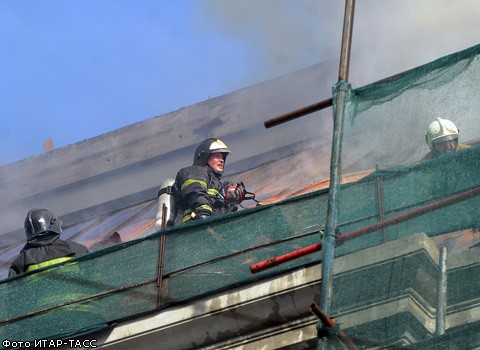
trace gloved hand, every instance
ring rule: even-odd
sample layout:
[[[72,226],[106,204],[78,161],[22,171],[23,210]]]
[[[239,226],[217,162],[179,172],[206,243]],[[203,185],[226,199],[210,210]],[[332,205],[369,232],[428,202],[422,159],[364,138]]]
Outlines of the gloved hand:
[[[232,204],[240,204],[245,198],[246,190],[244,184],[241,182],[236,185],[234,185],[230,184],[225,190],[225,201],[227,205]]]
[[[204,219],[209,218],[211,215],[211,213],[207,211],[201,210],[200,210],[196,212],[192,212],[191,217],[193,220]]]

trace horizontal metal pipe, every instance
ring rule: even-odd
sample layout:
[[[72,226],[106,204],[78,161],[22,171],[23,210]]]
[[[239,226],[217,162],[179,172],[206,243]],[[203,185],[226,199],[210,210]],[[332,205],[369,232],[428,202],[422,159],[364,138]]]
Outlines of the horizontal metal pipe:
[[[250,269],[252,273],[256,273],[289,261],[305,255],[307,255],[317,251],[321,250],[322,244],[318,243],[313,245],[305,247],[295,251],[263,261],[256,264],[251,265]]]
[[[270,128],[292,120],[296,119],[315,112],[332,106],[333,102],[332,98],[327,99],[293,111],[287,113],[274,118],[268,120],[264,122],[265,128]]]
[[[436,210],[452,205],[480,194],[480,186],[463,192],[432,203],[396,216],[364,227],[339,236],[338,241],[344,242],[364,235],[395,224],[406,221]]]
[[[394,225],[442,208],[449,206],[476,196],[480,195],[480,185],[471,189],[424,206],[379,222],[369,225],[342,235],[338,236],[337,241],[340,243],[363,236],[386,227]],[[281,256],[275,257],[250,266],[251,273],[257,273],[278,265],[284,262],[292,260],[322,250],[322,244],[318,243],[291,252]]]
[[[334,321],[327,316],[315,303],[312,303],[310,306],[310,311],[316,315],[324,326],[329,327],[334,327],[335,325]]]
[[[324,326],[328,328],[332,328],[335,327],[335,322],[330,318],[314,303],[310,305],[310,311],[316,315]],[[340,331],[338,331],[337,336],[339,339],[341,341],[346,345],[348,349],[353,350],[358,350],[358,348],[351,338],[349,338],[344,332]]]

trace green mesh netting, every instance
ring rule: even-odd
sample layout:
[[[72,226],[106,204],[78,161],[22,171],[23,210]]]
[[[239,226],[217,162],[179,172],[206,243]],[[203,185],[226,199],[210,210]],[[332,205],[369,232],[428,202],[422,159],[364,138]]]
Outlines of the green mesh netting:
[[[38,272],[0,281],[0,337],[12,340],[56,339],[106,327],[113,322],[204,296],[320,261],[321,253],[314,253],[255,275],[249,271],[252,264],[319,242],[326,218],[327,191],[320,191],[275,204],[246,210],[196,223],[190,223],[167,229],[160,234],[105,249]],[[344,242],[336,250],[337,257],[420,232],[433,236],[457,230],[477,228],[480,223],[479,196],[460,197],[480,185],[480,147],[475,147],[416,164],[427,149],[423,139],[426,126],[437,114],[454,119],[462,131],[461,138],[466,141],[474,139],[477,133],[476,112],[480,99],[475,87],[480,73],[478,55],[479,46],[405,73],[395,78],[352,91],[348,117],[349,123],[344,135],[343,172],[379,168],[361,181],[342,186],[339,203],[338,232],[340,236],[368,226],[385,219],[394,218],[459,195],[460,199],[455,203]],[[377,302],[386,274],[372,272],[366,277],[372,283],[363,290],[354,285],[358,275],[352,275],[334,283],[333,309],[338,312],[349,307],[345,296],[354,289],[358,294],[357,302]],[[404,266],[392,265],[381,270],[390,274],[389,294],[402,293],[394,282],[413,278]],[[450,302],[463,303],[473,296],[471,290],[463,292],[457,289],[449,294]],[[395,327],[384,327],[391,322],[400,322],[398,317],[394,320],[380,319],[383,332],[393,339]],[[433,286],[425,283],[427,302],[434,303]],[[459,271],[451,277],[458,282],[462,277]],[[409,263],[422,265],[421,257]],[[368,329],[370,336],[380,328]],[[356,329],[360,333],[368,330]]]
[[[343,160],[344,172],[378,167],[382,168],[403,165],[411,165],[423,157],[429,150],[425,142],[425,133],[429,123],[440,117],[452,120],[460,130],[460,142],[474,141],[479,139],[478,112],[480,108],[480,93],[477,86],[480,79],[480,60],[478,56],[480,49],[480,45],[437,60],[428,64],[386,80],[353,90],[352,99],[349,104],[346,126],[343,141]]]

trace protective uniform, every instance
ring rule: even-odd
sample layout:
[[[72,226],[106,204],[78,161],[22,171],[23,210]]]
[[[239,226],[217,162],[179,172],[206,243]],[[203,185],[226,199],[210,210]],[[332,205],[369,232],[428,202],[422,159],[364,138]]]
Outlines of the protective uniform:
[[[453,141],[455,145],[454,151],[461,150],[471,147],[464,144],[458,144],[459,130],[453,122],[449,120],[437,117],[436,120],[429,124],[425,137],[425,140],[431,151],[423,157],[420,161],[431,159],[443,154],[436,149],[435,144],[440,142]]]
[[[51,212],[45,209],[31,209],[28,213],[25,222],[25,233],[27,237],[27,242],[18,255],[12,263],[9,272],[9,277],[25,272],[30,271],[65,261],[77,256],[88,252],[87,247],[72,241],[65,241],[60,239],[62,221]]]
[[[195,151],[193,165],[182,169],[178,171],[174,184],[176,196],[176,202],[178,209],[176,223],[185,222],[189,221],[193,219],[204,218],[214,215],[222,214],[236,209],[236,206],[228,207],[225,201],[225,190],[231,184],[220,180],[222,174],[213,170],[207,163],[211,154],[217,153],[221,153],[225,161],[230,151],[222,141],[213,137],[202,142]]]

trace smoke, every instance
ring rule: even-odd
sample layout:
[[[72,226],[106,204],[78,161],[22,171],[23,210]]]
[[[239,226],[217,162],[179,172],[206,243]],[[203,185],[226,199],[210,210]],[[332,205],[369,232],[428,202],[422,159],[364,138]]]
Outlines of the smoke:
[[[262,0],[224,1],[208,0],[200,3],[196,23],[198,31],[215,32],[229,40],[241,43],[244,47],[244,57],[247,72],[242,82],[226,82],[226,89],[248,85],[305,68],[330,59],[339,60],[343,26],[345,1],[331,0]],[[450,1],[446,0],[415,0],[393,1],[364,0],[356,2],[352,42],[349,82],[356,88],[425,64],[438,58],[476,45],[480,36],[478,21],[480,13],[480,2],[473,0]],[[402,111],[397,111],[398,117],[407,116],[413,118],[422,111],[422,119],[412,121],[411,128],[391,127],[384,132],[390,138],[388,145],[379,137],[380,125],[363,125],[360,141],[369,143],[369,148],[386,151],[403,156],[391,161],[408,161],[428,151],[423,138],[424,129],[439,107],[432,105],[430,110],[414,111],[406,100]],[[401,153],[407,143],[412,143],[410,158]],[[352,154],[350,158],[352,162],[367,155]],[[333,80],[321,82],[330,87],[334,84]],[[309,173],[308,163],[304,165],[303,173]],[[363,146],[359,144],[355,149],[362,150]],[[325,95],[318,98],[323,99],[331,96]],[[323,161],[328,168],[328,159]],[[336,73],[328,76],[336,78]],[[323,138],[331,136],[323,134]],[[415,127],[415,133],[410,132]]]
[[[244,47],[244,58],[247,65],[248,75],[242,83],[245,86],[279,76],[319,63],[336,56],[339,52],[341,33],[338,29],[342,27],[343,15],[343,7],[336,1],[321,2],[314,0],[301,0],[297,1],[283,0],[273,0],[258,1],[254,0],[228,1],[207,0],[200,3],[196,29],[205,32],[217,32],[230,40],[241,42]]]
[[[224,1],[208,0],[200,3],[197,15],[196,29],[203,31],[214,31],[230,40],[240,41],[245,48],[245,61],[248,67],[248,74],[242,83],[248,85],[297,70],[333,58],[338,58],[340,53],[345,2],[336,0],[262,0]],[[480,27],[478,23],[480,12],[480,2],[473,0],[450,1],[446,0],[415,0],[393,1],[364,0],[356,2],[353,30],[352,50],[350,70],[350,81],[355,88],[421,65],[444,55],[458,51],[477,44],[480,36]]]
[[[445,55],[476,45],[480,36],[480,28],[477,24],[480,11],[480,2],[473,0],[449,1],[427,0],[414,0],[381,2],[368,0],[357,2],[354,27],[351,75],[355,84],[362,85],[396,74],[429,62]]]
[[[239,178],[261,198],[284,191],[293,192],[312,182],[323,179],[328,174],[329,160],[319,152],[307,153],[310,157],[303,155],[301,161],[291,160],[288,155],[299,151],[297,143],[303,142],[303,149],[308,150],[314,137],[315,148],[331,140],[331,130],[325,126],[331,125],[331,112],[327,111],[307,117],[267,130],[260,124],[266,120],[330,97],[331,87],[335,82],[336,72],[329,71],[340,50],[341,29],[343,20],[343,7],[334,1],[323,3],[316,0],[290,1],[286,0],[264,1],[247,0],[241,1],[222,1],[208,0],[197,3],[195,30],[205,34],[216,34],[243,46],[245,73],[241,81],[224,81],[225,91],[241,88],[279,77],[275,88],[269,87],[269,91],[261,90],[263,97],[259,98],[267,104],[269,109],[265,114],[260,114],[261,109],[256,105],[246,107],[246,111],[237,111],[240,115],[251,112],[258,115],[258,126],[255,130],[255,141],[248,146],[244,142],[236,144],[232,141],[232,148],[245,155],[247,147],[256,147],[256,152],[260,153],[275,146],[277,150],[283,150],[268,156],[278,158],[272,169],[265,167],[247,179]],[[310,72],[317,77],[317,84],[311,84],[311,75],[300,78],[298,74],[290,79],[284,75],[328,61],[328,72],[317,69]],[[255,178],[270,178],[270,182],[262,188],[256,188]],[[247,169],[257,165],[249,158]],[[319,164],[328,171],[317,171]]]

